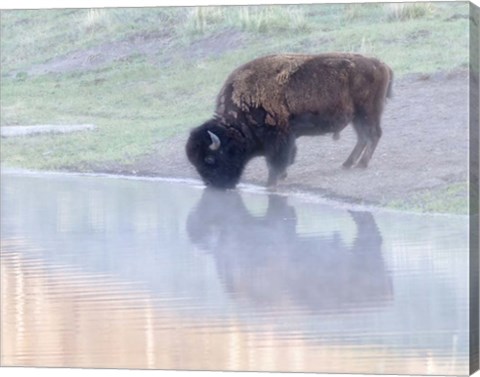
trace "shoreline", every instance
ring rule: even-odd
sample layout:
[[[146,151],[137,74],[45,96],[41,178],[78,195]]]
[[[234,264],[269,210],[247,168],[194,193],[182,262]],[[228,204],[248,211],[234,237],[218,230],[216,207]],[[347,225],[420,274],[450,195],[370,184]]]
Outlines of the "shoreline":
[[[340,198],[322,193],[321,190],[314,190],[293,185],[284,186],[276,190],[270,190],[258,184],[248,182],[244,182],[239,184],[236,188],[231,190],[237,190],[243,193],[258,195],[275,195],[299,198],[308,202],[321,203],[351,211],[382,212],[386,212],[409,215],[424,216],[447,217],[463,218],[469,216],[468,214],[454,213],[430,212],[423,212],[410,209],[401,209],[382,205],[378,203],[372,203],[363,202],[354,198]],[[82,177],[116,179],[121,179],[134,181],[155,182],[161,182],[177,184],[186,184],[194,188],[201,190],[208,189],[199,179],[158,176],[154,176],[127,174],[119,174],[108,172],[85,172],[70,170],[35,170],[0,166],[0,176],[22,176],[45,177],[51,176],[56,177]]]

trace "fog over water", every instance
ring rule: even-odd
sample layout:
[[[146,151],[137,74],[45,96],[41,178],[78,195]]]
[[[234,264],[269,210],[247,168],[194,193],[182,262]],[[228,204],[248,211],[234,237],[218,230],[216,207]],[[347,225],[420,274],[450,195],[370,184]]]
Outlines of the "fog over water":
[[[1,209],[2,365],[278,371],[438,374],[464,374],[468,373],[468,217],[424,215],[350,207],[299,194],[282,195],[246,188],[223,192],[207,190],[197,183],[154,180],[115,179],[107,177],[12,173],[2,174]]]

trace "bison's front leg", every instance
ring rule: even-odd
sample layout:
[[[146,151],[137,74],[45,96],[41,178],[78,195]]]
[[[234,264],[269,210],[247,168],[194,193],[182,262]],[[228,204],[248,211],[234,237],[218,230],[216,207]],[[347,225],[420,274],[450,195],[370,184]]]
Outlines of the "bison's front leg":
[[[296,151],[295,139],[293,135],[281,136],[279,135],[271,138],[265,147],[265,155],[269,172],[267,186],[271,187],[276,185],[279,179],[285,179],[287,175],[286,168],[294,162]]]

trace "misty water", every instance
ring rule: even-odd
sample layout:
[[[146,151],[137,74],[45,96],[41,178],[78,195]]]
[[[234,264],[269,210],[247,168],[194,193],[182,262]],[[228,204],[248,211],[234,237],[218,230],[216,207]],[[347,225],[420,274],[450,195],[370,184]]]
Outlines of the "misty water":
[[[2,365],[277,371],[294,371],[435,374],[467,374],[468,347],[468,217],[461,216],[420,215],[339,205],[316,197],[301,194],[277,195],[250,186],[227,192],[209,191],[196,183],[54,174],[29,174],[12,172],[1,175],[1,331]]]

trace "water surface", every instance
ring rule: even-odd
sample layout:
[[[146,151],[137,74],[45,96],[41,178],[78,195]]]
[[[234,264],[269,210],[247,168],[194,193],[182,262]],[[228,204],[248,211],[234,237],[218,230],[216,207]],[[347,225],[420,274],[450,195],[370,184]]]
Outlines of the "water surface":
[[[468,374],[468,217],[430,216],[349,208],[301,195],[280,196],[256,190],[239,190],[220,193],[187,183],[83,176],[9,173],[2,175],[1,219],[1,319],[2,365],[181,369],[436,374]]]

